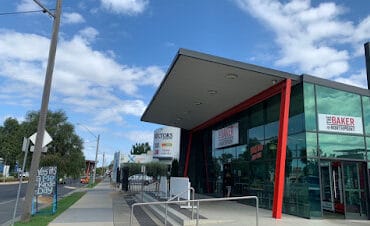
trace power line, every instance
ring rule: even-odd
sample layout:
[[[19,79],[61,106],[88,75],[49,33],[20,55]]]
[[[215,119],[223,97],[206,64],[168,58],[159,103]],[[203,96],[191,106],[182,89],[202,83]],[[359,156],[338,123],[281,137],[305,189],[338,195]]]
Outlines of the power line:
[[[46,13],[46,11],[44,10],[34,10],[30,11],[26,11],[12,12],[0,12],[0,16],[9,15],[24,14],[34,13],[41,12]],[[52,9],[50,10],[54,10],[56,9]]]

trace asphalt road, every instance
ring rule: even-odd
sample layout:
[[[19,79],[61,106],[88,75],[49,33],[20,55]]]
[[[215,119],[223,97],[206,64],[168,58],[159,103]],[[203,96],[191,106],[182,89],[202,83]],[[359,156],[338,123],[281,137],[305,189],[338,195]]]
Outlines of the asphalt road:
[[[16,184],[0,184],[0,225],[4,224],[13,218],[13,214],[18,188],[18,183]],[[66,184],[58,185],[58,197],[61,197],[70,192],[82,186],[79,182],[79,180],[71,180]],[[25,192],[27,187],[27,183],[23,183],[21,187],[20,199],[18,203],[17,213],[16,216],[20,216],[22,210],[22,206],[24,201]]]

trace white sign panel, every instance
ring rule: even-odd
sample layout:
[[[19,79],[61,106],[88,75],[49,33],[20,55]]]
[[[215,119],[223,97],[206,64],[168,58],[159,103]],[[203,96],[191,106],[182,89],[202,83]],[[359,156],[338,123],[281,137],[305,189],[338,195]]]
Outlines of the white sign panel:
[[[239,132],[238,123],[235,123],[231,125],[221,129],[214,131],[215,135],[215,146],[216,148],[220,148],[229,146],[240,143],[239,142]]]
[[[56,183],[57,169],[56,165],[51,167],[42,167],[37,171],[36,184],[36,189],[35,194],[38,195],[50,195],[54,193],[52,192],[55,192]]]
[[[154,132],[153,153],[153,157],[156,158],[164,158],[179,159],[180,139],[180,130],[179,128],[171,127],[165,127],[155,130]]]
[[[44,134],[42,147],[44,147],[49,144],[52,140],[52,139],[48,132],[45,129]],[[36,139],[37,133],[35,133],[33,134],[28,138],[32,141],[33,145],[34,144],[36,143]]]
[[[339,115],[323,114],[319,114],[318,116],[319,128],[320,131],[332,132],[341,133],[362,134],[363,134],[363,128],[362,119],[361,117],[343,116]]]

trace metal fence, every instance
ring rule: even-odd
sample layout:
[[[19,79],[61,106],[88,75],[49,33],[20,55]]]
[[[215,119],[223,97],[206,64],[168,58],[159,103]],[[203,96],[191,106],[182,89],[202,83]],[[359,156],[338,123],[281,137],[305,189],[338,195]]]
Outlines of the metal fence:
[[[128,185],[128,190],[131,192],[158,192],[159,190],[159,182],[156,181],[148,184],[143,183],[129,182]]]

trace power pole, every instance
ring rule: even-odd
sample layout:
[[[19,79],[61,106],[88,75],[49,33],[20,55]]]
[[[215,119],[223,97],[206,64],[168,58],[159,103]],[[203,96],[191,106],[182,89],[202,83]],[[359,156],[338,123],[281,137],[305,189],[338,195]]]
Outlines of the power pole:
[[[94,184],[96,180],[96,176],[97,162],[98,152],[99,148],[99,144],[100,134],[98,134],[97,140],[96,151],[95,162],[95,166],[93,172],[93,182],[92,180],[93,184]]]
[[[56,5],[56,9],[54,14],[52,13],[37,0],[33,1],[40,6],[44,11],[54,18],[53,25],[53,29],[51,41],[49,51],[48,63],[45,78],[42,100],[41,107],[38,124],[37,133],[34,152],[32,156],[32,159],[28,184],[24,203],[21,218],[22,221],[29,221],[31,216],[32,200],[34,196],[36,181],[37,172],[39,165],[42,150],[45,127],[49,101],[51,86],[53,72],[54,68],[56,51],[59,29],[61,12],[62,0],[57,0]]]

